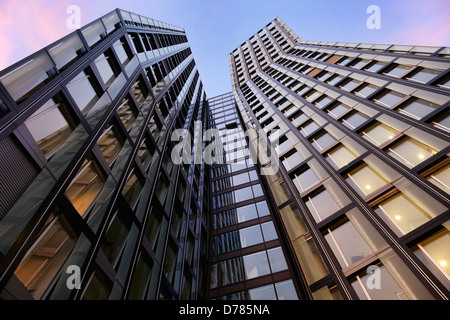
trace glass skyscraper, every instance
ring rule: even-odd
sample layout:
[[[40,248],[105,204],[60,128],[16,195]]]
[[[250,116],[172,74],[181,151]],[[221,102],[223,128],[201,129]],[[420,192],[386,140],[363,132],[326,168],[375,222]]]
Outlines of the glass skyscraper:
[[[233,92],[207,98],[183,28],[118,9],[0,72],[0,299],[172,300],[237,300],[270,299],[301,300],[428,299],[445,300],[450,298],[450,122],[450,48],[310,41],[301,40],[280,18],[276,18],[228,55]],[[262,157],[253,150],[261,151],[260,139],[267,141]],[[210,156],[212,144],[213,164],[203,160]],[[216,132],[213,138],[204,133]]]

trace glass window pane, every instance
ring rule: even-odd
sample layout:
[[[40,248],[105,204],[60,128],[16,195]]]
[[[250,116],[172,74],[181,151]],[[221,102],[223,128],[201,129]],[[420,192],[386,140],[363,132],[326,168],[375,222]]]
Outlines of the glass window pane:
[[[377,122],[373,125],[362,131],[361,134],[364,138],[372,143],[377,146],[378,146],[388,141],[393,139],[394,137],[400,133],[400,132],[385,124]]]
[[[300,193],[311,187],[316,184],[319,180],[315,174],[314,173],[312,169],[308,168],[308,169],[300,173],[296,173],[294,174],[294,178],[292,180]]]
[[[351,129],[354,129],[366,122],[369,118],[369,117],[361,113],[357,112],[343,118],[341,122],[345,125]]]
[[[288,268],[283,252],[281,248],[282,247],[278,247],[266,251],[269,257],[270,265],[272,272],[273,273],[285,270],[289,269]]]
[[[240,207],[236,209],[237,213],[238,221],[239,223],[247,221],[258,218],[258,217],[255,205],[253,204],[245,206],[241,207]]]
[[[275,284],[276,292],[277,292],[278,300],[298,300],[298,297],[294,286],[292,280],[289,280],[281,282]]]
[[[233,185],[236,186],[246,183],[248,183],[250,180],[247,172],[244,173],[232,176]]]
[[[327,153],[327,155],[326,160],[336,169],[342,168],[343,167],[358,157],[358,156],[345,146],[344,145],[340,145],[332,151]]]
[[[112,65],[115,63],[111,60],[114,59],[111,55],[111,52],[105,52],[107,53],[102,53],[94,62],[104,83],[107,87],[113,82],[116,76],[113,70]]]
[[[65,104],[60,97],[56,96],[48,101],[37,111],[28,118],[25,123],[27,127],[43,153],[47,157],[53,154],[56,149],[64,143],[73,131],[71,124],[73,125],[73,121],[72,121]]]
[[[387,149],[387,153],[396,159],[403,163],[410,168],[414,167],[432,156],[438,152],[430,147],[412,138],[407,138],[395,144]]]
[[[366,97],[367,97],[378,89],[378,87],[374,85],[370,84],[367,84],[356,90],[355,93],[361,96]]]
[[[323,134],[318,137],[313,139],[314,144],[315,148],[319,150],[323,150],[330,146],[331,145],[336,142],[336,138],[335,140],[330,134],[326,133]]]
[[[262,231],[263,233],[264,241],[269,241],[274,240],[278,238],[273,222],[270,221],[262,224],[261,225]]]
[[[92,161],[88,161],[86,160],[78,172],[74,180],[71,184],[66,191],[66,194],[73,205],[80,215],[83,215],[95,199],[103,187],[104,185],[104,181],[101,176],[96,164]]]
[[[103,251],[108,259],[113,265],[117,259],[122,249],[129,232],[129,229],[123,224],[118,215],[116,215],[111,224],[106,232],[101,246]]]
[[[352,171],[347,174],[348,178],[346,179],[357,192],[364,197],[365,196],[372,193],[387,184],[389,181],[382,176],[379,172],[368,165],[363,165]]]
[[[243,259],[246,277],[246,279],[250,279],[265,275],[270,273],[269,262],[267,256],[266,251],[260,252],[244,256]]]
[[[247,187],[234,191],[233,194],[234,192],[236,202],[240,202],[248,200],[253,198],[252,188],[251,187]]]
[[[127,130],[131,128],[136,119],[136,117],[133,111],[130,101],[128,98],[123,100],[122,104],[119,106],[117,111],[118,115],[124,126]]]
[[[101,137],[97,143],[107,163],[110,164],[114,161],[122,148],[122,144],[118,137],[117,130],[114,126],[108,126],[104,131]]]
[[[341,265],[342,269],[358,261],[373,252],[350,221],[348,221],[337,227],[327,229],[328,233],[324,236],[335,256]]]
[[[350,108],[342,103],[339,103],[328,109],[328,113],[332,115],[333,117],[337,119],[338,118],[349,110]]]
[[[411,69],[411,66],[401,65],[397,65],[389,71],[385,73],[385,74],[396,77],[400,77],[406,73],[407,71]]]
[[[40,236],[32,248],[25,256],[20,264],[17,268],[14,274],[36,300],[40,299],[49,287],[61,268],[74,247],[76,242],[76,237],[64,220],[58,217],[51,224]]]
[[[427,69],[423,68],[425,69],[421,69],[417,72],[414,72],[414,74],[410,76],[409,76],[406,78],[412,80],[417,81],[423,83],[427,83],[441,73],[441,70],[437,70]]]
[[[416,117],[420,119],[437,109],[440,106],[438,105],[422,99],[414,99],[411,101],[406,103],[399,107],[399,112],[400,112],[404,113],[410,116]]]
[[[258,212],[258,216],[261,217],[265,216],[270,215],[270,212],[267,203],[264,201],[256,203],[257,208]]]
[[[320,222],[334,213],[340,209],[336,202],[326,189],[312,197],[308,197],[306,204],[311,213],[316,221],[316,222]]]
[[[107,300],[110,294],[110,289],[109,285],[100,274],[96,271],[95,271],[84,294],[82,299],[85,300]]]
[[[266,286],[260,287],[253,289],[248,290],[248,292],[250,300],[276,300],[276,296],[273,284],[271,284]]]
[[[88,75],[85,71],[81,71],[67,86],[67,88],[80,110],[85,114],[92,108],[99,99],[97,94],[93,87],[92,82],[92,75]]]
[[[450,194],[450,164],[447,164],[447,165],[427,176],[426,179],[449,194]]]
[[[133,173],[127,181],[122,191],[122,194],[132,209],[135,205],[141,193],[143,186],[143,185],[139,178]]]
[[[385,90],[385,92],[380,96],[374,99],[374,101],[381,104],[386,106],[391,107],[395,105],[405,98],[405,95],[398,92],[393,91],[389,90]]]
[[[252,226],[247,228],[241,229],[239,231],[240,240],[242,248],[243,248],[257,244],[262,243],[263,239],[260,226],[256,225],[257,226]]]
[[[395,225],[404,235],[432,219],[434,216],[429,213],[411,199],[401,192],[382,202],[375,211],[383,218],[387,218],[390,223]]]
[[[304,160],[300,154],[296,151],[291,155],[282,157],[282,163],[288,171],[293,168],[299,164]]]

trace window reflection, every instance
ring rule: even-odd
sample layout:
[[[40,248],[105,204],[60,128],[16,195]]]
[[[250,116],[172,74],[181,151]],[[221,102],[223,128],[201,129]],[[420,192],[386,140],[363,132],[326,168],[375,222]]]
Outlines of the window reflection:
[[[374,144],[374,145],[378,146],[390,140],[394,139],[394,137],[400,133],[400,132],[389,126],[379,122],[377,122],[365,129],[360,133],[364,138]]]
[[[85,114],[92,108],[99,99],[99,86],[95,78],[89,68],[85,70],[80,72],[67,86],[68,90],[75,101],[79,109]]]
[[[67,139],[73,131],[75,127],[75,123],[70,115],[66,105],[61,95],[57,95],[48,101],[37,111],[26,120],[25,124],[34,138],[45,157],[50,157]]]
[[[102,136],[98,140],[97,144],[105,159],[108,164],[111,164],[116,158],[122,148],[122,141],[121,141],[118,129],[112,124],[106,128],[103,132]]]
[[[434,149],[412,138],[408,137],[387,148],[387,153],[396,159],[403,163],[410,168],[414,167],[432,156],[438,152]]]

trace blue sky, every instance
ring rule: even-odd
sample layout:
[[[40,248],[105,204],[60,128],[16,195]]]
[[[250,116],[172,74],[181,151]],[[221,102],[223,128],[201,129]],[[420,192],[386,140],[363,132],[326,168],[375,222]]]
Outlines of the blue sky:
[[[299,0],[281,0],[277,1],[257,0],[126,0],[119,1],[105,0],[90,1],[86,0],[16,0],[12,1],[0,0],[0,42],[3,46],[3,50],[0,54],[0,70],[71,32],[66,26],[68,15],[65,9],[70,5],[78,5],[81,10],[81,24],[84,25],[117,7],[170,23],[185,28],[207,95],[210,97],[231,91],[228,62],[228,54],[277,16],[284,20],[286,24],[304,40],[341,41],[352,42],[410,44],[419,45],[450,46],[450,1],[442,0],[430,0],[426,1],[412,0],[397,1],[379,0],[338,1],[322,0],[309,1]],[[369,5],[378,5],[381,11],[381,30],[371,30],[366,27],[366,21],[371,15],[365,12]],[[25,25],[34,25],[34,28],[25,28]]]

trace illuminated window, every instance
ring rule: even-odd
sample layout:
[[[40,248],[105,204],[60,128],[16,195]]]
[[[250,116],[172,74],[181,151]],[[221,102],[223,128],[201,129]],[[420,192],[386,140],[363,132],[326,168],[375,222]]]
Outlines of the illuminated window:
[[[385,124],[377,122],[365,129],[360,133],[363,137],[374,145],[378,146],[386,142],[391,140],[400,133],[400,132]]]
[[[410,168],[414,167],[432,156],[438,152],[434,149],[410,137],[407,137],[387,148],[387,153]]]

